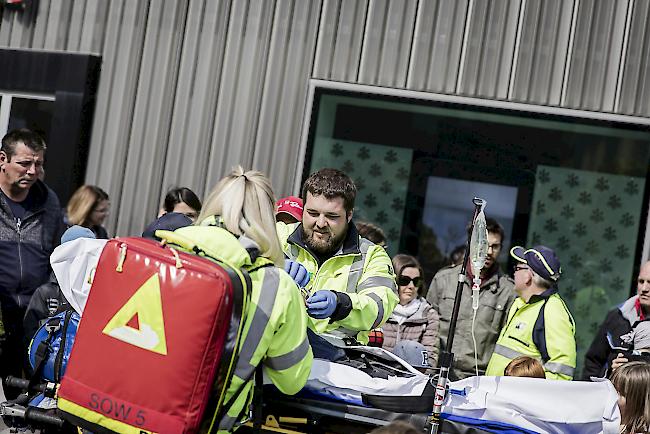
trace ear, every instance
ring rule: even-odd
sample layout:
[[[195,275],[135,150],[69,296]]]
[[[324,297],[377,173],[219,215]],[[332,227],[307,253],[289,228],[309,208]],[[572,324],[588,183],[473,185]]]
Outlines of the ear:
[[[352,210],[348,212],[347,218],[347,222],[350,223],[354,212],[354,209],[352,209]]]
[[[532,284],[533,278],[533,276],[531,272],[529,270],[527,273],[526,284],[528,285]]]
[[[9,162],[9,158],[5,151],[1,151],[0,149],[0,164],[4,164]]]

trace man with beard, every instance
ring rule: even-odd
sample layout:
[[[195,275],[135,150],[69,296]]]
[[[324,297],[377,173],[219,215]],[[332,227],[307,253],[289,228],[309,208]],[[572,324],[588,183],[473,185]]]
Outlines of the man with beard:
[[[304,290],[311,329],[318,333],[326,332],[344,337],[352,337],[364,344],[368,342],[368,331],[378,327],[389,317],[398,301],[391,260],[383,248],[359,236],[352,219],[356,194],[356,185],[346,174],[338,170],[325,168],[313,173],[305,182],[302,192],[304,203],[302,222],[290,225],[277,223],[278,232],[287,260],[286,269]]]
[[[4,328],[4,339],[0,361],[0,373],[4,376],[9,375],[20,376],[25,360],[26,350],[24,345],[32,336],[24,337],[23,318],[31,297],[36,288],[48,280],[50,273],[49,257],[53,250],[59,243],[62,234],[65,229],[61,207],[57,195],[41,181],[46,146],[43,140],[38,134],[26,129],[12,130],[3,137],[0,152],[0,303]]]
[[[480,274],[481,279],[479,303],[474,326],[479,375],[483,374],[492,354],[501,329],[505,324],[509,308],[516,297],[513,280],[500,271],[497,259],[501,250],[504,237],[504,230],[496,220],[487,217],[488,245],[486,263]],[[449,378],[455,380],[476,375],[474,345],[471,333],[473,314],[471,295],[472,277],[470,267],[467,267],[467,275],[463,285],[463,290],[457,322],[453,348],[449,349],[454,353],[454,365]],[[461,264],[441,269],[433,278],[426,298],[437,311],[440,318],[440,333],[442,348],[446,346]]]

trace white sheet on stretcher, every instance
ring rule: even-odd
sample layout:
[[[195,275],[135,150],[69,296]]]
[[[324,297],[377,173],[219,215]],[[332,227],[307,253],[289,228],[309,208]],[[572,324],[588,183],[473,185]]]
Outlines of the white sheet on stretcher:
[[[388,379],[374,378],[362,371],[353,367],[320,359],[315,359],[307,382],[306,389],[330,395],[335,398],[354,403],[361,402],[361,393],[385,395],[410,395],[417,396],[421,395],[429,378],[421,373],[408,378],[400,377],[389,377]]]
[[[517,377],[485,377],[472,377],[452,383],[449,389],[466,392],[465,396],[454,393],[448,394],[443,411],[444,413],[484,420],[504,422],[541,433],[594,433],[615,434],[619,433],[620,415],[617,403],[618,395],[612,384],[607,380],[596,382],[568,381]]]
[[[443,413],[469,418],[506,423],[540,433],[553,433],[618,434],[620,415],[617,403],[618,396],[610,381],[593,382],[563,381],[516,377],[471,377],[464,380],[449,383],[450,390],[455,392],[447,394]],[[426,376],[420,374],[409,378],[390,377],[386,380],[372,377],[355,368],[323,360],[316,359],[305,389],[320,393],[324,393],[349,403],[361,402],[361,394],[417,396],[421,395],[428,380]]]

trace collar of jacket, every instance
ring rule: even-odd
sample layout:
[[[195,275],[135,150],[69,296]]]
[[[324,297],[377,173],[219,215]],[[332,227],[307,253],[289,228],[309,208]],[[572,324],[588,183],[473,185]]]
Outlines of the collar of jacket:
[[[536,294],[532,295],[527,303],[528,304],[532,304],[538,302],[538,301],[547,299],[558,292],[556,288],[552,287],[540,294]]]
[[[49,194],[49,190],[47,186],[42,181],[38,180],[30,187],[28,195],[33,195],[33,209],[26,216],[30,216],[40,211],[45,207]],[[4,191],[0,196],[0,206],[4,213],[8,214],[9,216],[13,216],[11,209],[5,199],[6,195],[5,196]]]
[[[359,246],[359,236],[353,221],[351,220],[348,225],[346,236],[343,242],[342,248],[340,248],[338,252],[323,259],[323,262],[328,259],[335,256],[340,256],[354,254],[361,254]],[[301,222],[289,237],[287,241],[296,245],[308,251],[314,258],[318,259],[320,256],[311,250],[304,242],[302,236],[303,231],[302,230],[303,226]]]
[[[640,320],[639,312],[636,309],[636,302],[638,299],[638,295],[634,295],[619,306],[619,310],[624,318],[632,325]]]
[[[179,228],[175,232],[190,240],[196,245],[205,251],[209,255],[215,258],[227,258],[228,262],[238,267],[243,267],[249,269],[254,269],[267,264],[271,261],[264,257],[260,256],[259,247],[254,241],[244,236],[237,236],[233,234],[224,227],[220,216],[212,216],[207,218],[197,226],[190,226]]]

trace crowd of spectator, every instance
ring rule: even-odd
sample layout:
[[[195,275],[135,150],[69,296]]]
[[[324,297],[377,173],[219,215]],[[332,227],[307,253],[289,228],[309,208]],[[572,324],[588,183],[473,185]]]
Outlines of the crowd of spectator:
[[[417,258],[407,254],[387,255],[385,235],[380,227],[368,222],[352,222],[356,187],[350,177],[335,169],[323,169],[308,177],[300,197],[290,196],[275,202],[273,232],[259,230],[268,225],[266,214],[257,216],[259,228],[249,225],[248,219],[274,199],[268,181],[262,174],[237,169],[221,182],[207,199],[208,211],[190,188],[174,188],[167,192],[157,218],[144,231],[142,236],[155,238],[157,229],[172,230],[209,221],[237,237],[245,235],[255,240],[270,262],[277,263],[282,256],[285,270],[302,290],[306,312],[303,320],[310,330],[368,343],[370,333],[383,332],[383,348],[396,353],[424,372],[433,372],[442,350],[453,351],[455,357],[450,377],[455,381],[475,375],[503,375],[572,380],[576,372],[575,322],[557,287],[563,270],[554,249],[545,246],[513,247],[509,253],[516,265],[510,276],[498,264],[505,236],[503,227],[495,220],[487,218],[487,259],[482,270],[466,269],[466,275],[461,275],[466,246],[457,246],[450,265],[438,271],[428,286],[424,281],[424,272]],[[81,237],[103,239],[111,237],[103,225],[110,211],[110,195],[95,185],[80,186],[63,209],[55,193],[42,181],[46,145],[40,137],[28,130],[13,130],[3,138],[0,153],[0,300],[3,327],[0,374],[19,376],[30,370],[24,354],[32,335],[47,318],[69,308],[49,265],[49,258],[56,246]],[[620,406],[626,431],[631,433],[648,428],[650,373],[650,261],[640,268],[636,294],[609,311],[586,354],[582,379],[610,377],[621,397]],[[461,292],[453,349],[446,346],[459,284]],[[480,283],[478,301],[472,305],[472,283],[476,274]],[[257,193],[258,208],[248,208],[249,188]],[[242,198],[241,208],[223,200],[226,193]],[[299,351],[304,343],[298,341],[285,351]],[[226,216],[231,208],[239,220]],[[311,360],[306,349],[300,360]],[[278,375],[278,385],[288,380]],[[302,377],[306,366],[299,366]]]

